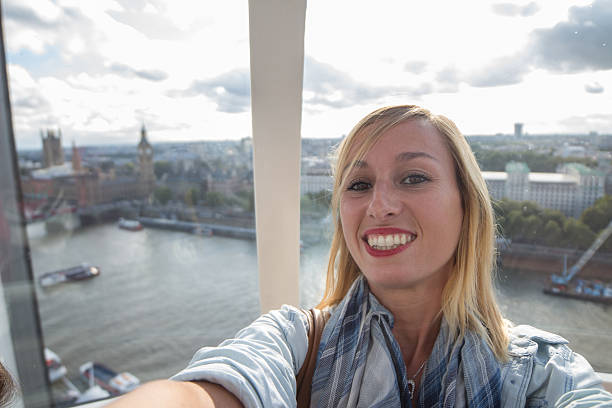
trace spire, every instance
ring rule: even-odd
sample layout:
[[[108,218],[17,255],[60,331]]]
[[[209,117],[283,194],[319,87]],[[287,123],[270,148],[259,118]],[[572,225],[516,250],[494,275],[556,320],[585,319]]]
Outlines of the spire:
[[[141,129],[141,137],[140,141],[138,145],[139,149],[141,147],[150,147],[150,144],[147,139],[147,132],[144,124],[143,122]]]

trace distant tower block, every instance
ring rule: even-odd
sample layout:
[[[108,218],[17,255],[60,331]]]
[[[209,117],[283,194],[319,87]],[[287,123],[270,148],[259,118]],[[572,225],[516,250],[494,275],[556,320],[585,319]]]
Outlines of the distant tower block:
[[[61,130],[58,129],[58,133],[56,137],[54,130],[47,129],[46,133],[46,137],[41,129],[41,139],[43,146],[43,167],[46,168],[57,165],[62,165],[64,162],[64,153],[62,148],[61,137]]]
[[[514,133],[515,137],[519,138],[523,136],[523,123],[515,123],[514,126]]]
[[[140,174],[140,181],[145,193],[149,194],[153,191],[155,180],[153,157],[153,149],[147,139],[147,132],[143,123],[141,130],[141,138],[138,145]]]

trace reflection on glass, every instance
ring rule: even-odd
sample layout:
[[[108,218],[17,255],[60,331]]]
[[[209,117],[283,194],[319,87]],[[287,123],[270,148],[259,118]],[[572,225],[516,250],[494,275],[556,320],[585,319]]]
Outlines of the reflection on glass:
[[[121,394],[148,380],[168,377],[184,367],[198,347],[217,344],[251,322],[259,313],[253,190],[252,144],[250,136],[247,6],[241,2],[230,1],[215,9],[162,1],[133,4],[126,2],[86,4],[48,3],[45,9],[29,3],[3,1],[10,87],[24,211],[41,326],[48,377],[56,405],[65,406]]]

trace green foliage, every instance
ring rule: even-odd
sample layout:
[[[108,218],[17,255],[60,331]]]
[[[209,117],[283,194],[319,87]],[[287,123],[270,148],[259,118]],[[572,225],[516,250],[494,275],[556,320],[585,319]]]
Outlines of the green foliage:
[[[566,158],[557,157],[550,154],[542,154],[527,150],[525,151],[512,152],[482,149],[478,146],[473,146],[474,153],[480,166],[483,171],[505,171],[505,164],[511,161],[525,162],[532,172],[555,172],[558,165],[566,163],[580,163],[593,168],[597,166],[597,162],[593,159],[572,157]]]
[[[571,218],[567,218],[564,227],[563,235],[564,235],[562,242],[564,247],[567,247],[575,249],[587,249],[593,242],[596,236],[585,224],[578,220]]]
[[[195,188],[190,188],[185,192],[184,199],[185,204],[189,206],[193,206],[197,205],[201,196],[200,190],[199,190]]]
[[[609,195],[596,202],[594,206],[584,212],[581,220],[567,217],[559,211],[541,208],[533,202],[521,202],[504,199],[494,203],[497,224],[504,237],[511,239],[513,242],[544,245],[585,250],[594,242],[599,230],[593,231],[591,225],[601,226],[603,220],[607,220],[604,226],[612,219],[612,210]],[[606,242],[601,250],[612,250],[612,242]],[[606,218],[601,215],[606,208],[611,211]]]
[[[202,202],[204,205],[215,208],[221,207],[225,205],[229,202],[228,197],[224,194],[220,192],[209,192],[211,191],[205,193]]]
[[[316,213],[321,215],[326,214],[329,212],[331,200],[331,192],[324,190],[318,192],[314,192],[307,193],[301,196],[300,205],[302,212],[311,213]]]
[[[154,164],[154,172],[157,179],[159,179],[165,174],[171,174],[172,168],[172,164],[168,161],[156,161]]]
[[[238,205],[246,212],[254,212],[255,208],[254,201],[254,190],[243,190],[236,193],[236,200]]]
[[[157,201],[161,204],[163,205],[167,204],[173,197],[173,194],[171,189],[167,187],[163,186],[159,186],[161,187],[157,187],[154,191],[154,196],[156,200]]]
[[[562,230],[559,224],[552,220],[548,220],[544,226],[543,231],[543,235],[544,243],[549,246],[555,247],[559,247],[561,244],[562,234]]]
[[[119,173],[123,175],[131,175],[135,174],[135,167],[134,163],[130,162],[128,162],[124,164],[119,168]]]
[[[582,222],[589,226],[592,231],[598,233],[607,226],[612,219],[612,195],[605,195],[596,201],[593,206],[585,210],[581,216]]]

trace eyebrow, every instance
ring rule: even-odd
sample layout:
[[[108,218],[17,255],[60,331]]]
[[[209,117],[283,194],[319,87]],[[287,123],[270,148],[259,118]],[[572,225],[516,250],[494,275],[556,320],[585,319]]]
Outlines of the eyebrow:
[[[425,152],[419,152],[421,151],[417,152],[406,152],[400,153],[396,156],[396,160],[399,161],[406,161],[421,157],[423,157],[431,159],[437,161],[437,159],[431,155]]]
[[[416,152],[405,152],[399,153],[396,157],[396,161],[407,161],[412,160],[418,158],[427,158],[435,161],[439,161],[435,157],[425,152],[418,151]],[[362,160],[356,160],[353,165],[353,168],[367,168],[368,166],[367,162]]]

